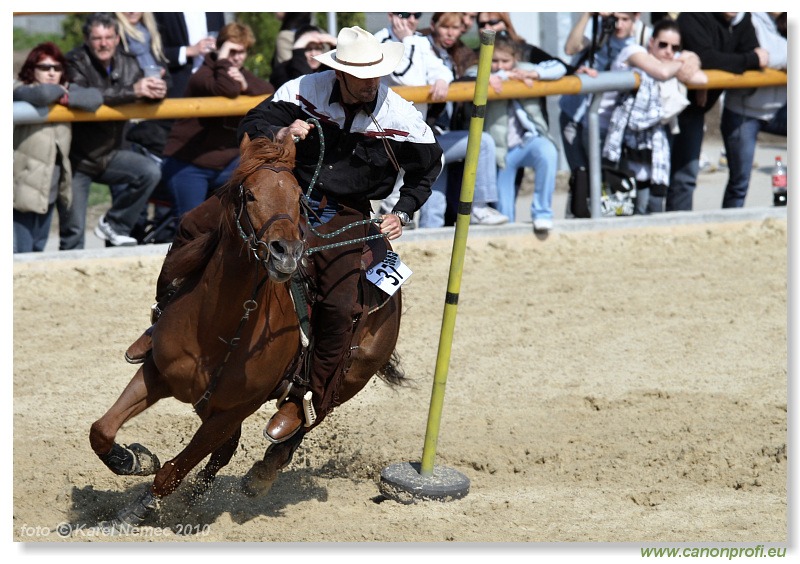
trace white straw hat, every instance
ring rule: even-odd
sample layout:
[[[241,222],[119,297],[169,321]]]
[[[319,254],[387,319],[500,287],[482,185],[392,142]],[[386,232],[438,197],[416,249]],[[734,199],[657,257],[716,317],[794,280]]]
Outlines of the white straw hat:
[[[394,41],[379,43],[373,35],[360,27],[355,26],[348,28],[343,28],[339,33],[337,39],[337,49],[315,56],[316,60],[329,67],[362,79],[386,76],[396,69],[404,53],[404,44]]]

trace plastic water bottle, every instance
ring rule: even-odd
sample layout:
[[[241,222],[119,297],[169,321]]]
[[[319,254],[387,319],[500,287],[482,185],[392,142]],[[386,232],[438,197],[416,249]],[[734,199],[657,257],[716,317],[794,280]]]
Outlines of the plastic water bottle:
[[[787,203],[787,169],[783,162],[781,156],[776,156],[775,163],[772,173],[773,202],[775,206],[785,206]]]

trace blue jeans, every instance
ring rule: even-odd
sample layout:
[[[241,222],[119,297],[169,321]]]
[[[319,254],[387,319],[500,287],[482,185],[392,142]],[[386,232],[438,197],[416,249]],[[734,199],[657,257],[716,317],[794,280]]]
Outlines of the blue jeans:
[[[13,253],[40,252],[44,251],[48,239],[53,212],[55,205],[51,204],[46,213],[40,214],[33,212],[21,212],[13,209]]]
[[[201,167],[170,157],[165,157],[162,167],[162,172],[165,184],[172,195],[175,206],[175,215],[179,218],[205,201],[208,196],[227,182],[239,164],[239,157],[234,158],[224,169],[220,170]]]
[[[108,185],[125,184],[126,188],[113,195],[111,207],[105,215],[106,220],[117,233],[129,235],[146,205],[149,197],[160,180],[161,172],[158,166],[152,159],[128,150],[118,150],[113,152],[107,168],[95,177],[77,170],[73,163],[72,206],[68,209],[58,205],[60,229],[60,250],[83,249],[85,244],[86,215],[88,206],[89,189],[92,181]]]
[[[582,166],[588,170],[588,154],[584,143],[584,139],[588,133],[585,129],[582,123],[572,121],[572,119],[562,112],[559,116],[559,120],[564,154],[570,169],[573,172]]]
[[[513,222],[515,214],[516,186],[515,180],[518,169],[524,167],[532,167],[535,173],[534,190],[531,207],[531,219],[553,219],[552,201],[555,188],[558,163],[558,152],[556,146],[546,137],[540,136],[527,138],[522,144],[510,149],[507,153],[505,167],[500,169],[497,180],[498,198],[497,209]]]
[[[723,198],[722,208],[738,208],[743,207],[749,186],[758,133],[762,131],[786,136],[786,105],[768,122],[736,113],[725,108],[722,115],[720,127],[725,148],[729,171],[729,177]]]
[[[419,227],[441,227],[445,225],[446,198],[448,179],[446,164],[463,161],[466,159],[469,132],[465,130],[454,130],[445,132],[437,136],[437,140],[443,151],[445,164],[441,173],[433,185],[431,196],[420,209]],[[483,205],[497,202],[497,184],[496,148],[493,138],[484,131],[481,135],[473,198],[474,204]]]
[[[699,172],[699,161],[704,135],[704,113],[701,108],[690,106],[678,116],[680,131],[674,138],[671,151],[671,176],[666,198],[666,211],[691,211],[693,207],[693,193],[695,189]]]

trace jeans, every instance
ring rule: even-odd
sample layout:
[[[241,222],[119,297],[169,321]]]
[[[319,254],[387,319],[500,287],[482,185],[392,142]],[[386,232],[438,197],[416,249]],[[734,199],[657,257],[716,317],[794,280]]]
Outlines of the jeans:
[[[729,176],[722,202],[722,208],[738,208],[743,207],[749,186],[758,132],[763,131],[780,135],[786,135],[786,106],[768,122],[745,116],[724,108],[720,126],[728,162]]]
[[[48,239],[53,212],[55,205],[51,204],[45,214],[40,214],[33,212],[21,212],[13,209],[13,253],[40,252],[44,251]]]
[[[165,157],[162,167],[162,172],[166,186],[172,195],[175,206],[175,215],[179,218],[205,201],[208,196],[216,189],[222,186],[227,182],[239,164],[239,157],[234,158],[224,169],[220,170],[201,167],[170,157]]]
[[[71,208],[67,209],[62,206],[58,206],[60,229],[60,250],[83,249],[85,244],[85,230],[89,191],[92,181],[108,185],[123,184],[127,187],[113,196],[111,207],[105,215],[106,222],[119,234],[129,235],[146,205],[149,197],[160,180],[161,172],[157,164],[147,157],[127,150],[118,150],[113,153],[106,169],[94,177],[77,170],[73,163],[73,196]]]
[[[446,164],[466,160],[469,131],[463,130],[446,131],[436,137],[443,151],[445,166],[432,187],[432,195],[420,210],[419,227],[441,227],[445,225],[446,198],[448,179]],[[473,200],[474,204],[483,205],[497,202],[497,183],[496,148],[493,138],[484,131],[481,136],[476,173]]]
[[[558,163],[558,152],[556,147],[548,138],[541,136],[527,138],[523,143],[512,148],[507,152],[505,167],[500,169],[497,180],[498,198],[497,210],[508,217],[510,221],[514,222],[516,193],[516,176],[518,168],[527,167],[533,168],[535,173],[534,190],[531,207],[531,219],[553,219],[552,201],[555,188]]]
[[[584,139],[587,133],[582,123],[574,122],[566,114],[562,112],[559,117],[564,154],[569,166],[570,170],[574,172],[581,167],[588,169],[588,155],[584,143]]]
[[[673,139],[671,154],[671,177],[666,199],[666,211],[691,211],[693,207],[693,193],[695,189],[699,172],[699,161],[704,135],[704,113],[701,108],[690,106],[678,116],[680,131]]]

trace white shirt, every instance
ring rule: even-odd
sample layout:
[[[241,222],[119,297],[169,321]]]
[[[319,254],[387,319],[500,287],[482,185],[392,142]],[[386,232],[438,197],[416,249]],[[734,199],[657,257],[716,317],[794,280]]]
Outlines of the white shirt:
[[[194,45],[208,36],[207,21],[205,12],[183,12],[184,18],[188,33],[189,45]],[[197,55],[193,61],[193,73],[203,64],[203,55]],[[179,61],[180,64],[185,64],[187,61],[186,50],[186,45],[180,48]]]
[[[439,80],[443,80],[448,84],[454,80],[453,73],[437,55],[434,51],[428,38],[418,33],[405,38],[401,41],[393,34],[390,28],[383,28],[375,34],[376,39],[382,43],[388,41],[402,42],[405,48],[404,56],[393,73],[382,78],[382,82],[389,86],[419,86],[432,85]],[[427,114],[427,104],[419,103],[414,105],[425,118]]]

